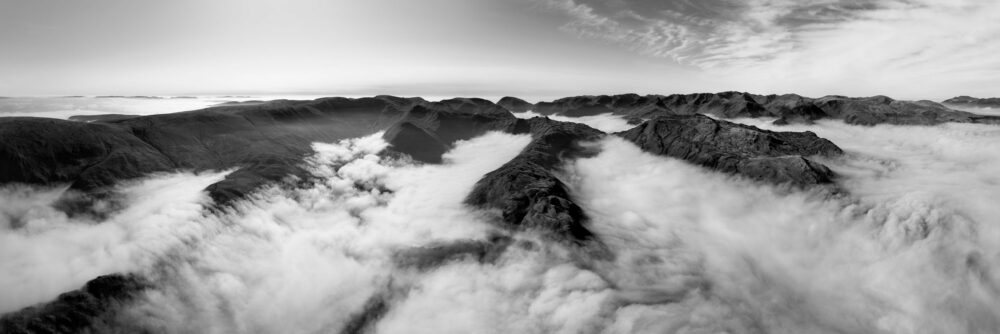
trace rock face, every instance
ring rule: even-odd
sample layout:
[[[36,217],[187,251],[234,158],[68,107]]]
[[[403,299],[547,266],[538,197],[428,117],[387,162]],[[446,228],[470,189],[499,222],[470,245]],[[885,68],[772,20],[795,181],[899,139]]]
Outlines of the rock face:
[[[971,113],[949,109],[945,106],[931,101],[899,101],[883,96],[852,98],[841,96],[828,96],[815,99],[792,94],[780,95],[759,95],[735,92],[678,95],[650,95],[642,96],[634,94],[568,97],[550,102],[541,102],[535,105],[534,111],[547,115],[555,114],[575,117],[609,113],[623,116],[636,123],[659,116],[670,115],[708,114],[724,118],[755,117],[776,117],[778,124],[797,122],[806,123],[819,119],[841,119],[847,123],[860,125],[891,124],[929,125],[947,122],[993,122]]]
[[[62,294],[54,301],[3,315],[0,319],[0,333],[66,333],[101,332],[102,326],[108,326],[114,321],[113,316],[118,309],[148,287],[141,278],[131,275],[109,275],[98,277],[88,282],[80,289]]]
[[[774,183],[789,183],[799,186],[807,186],[832,182],[833,173],[825,166],[804,157],[815,155],[837,155],[842,153],[841,149],[828,140],[821,138],[810,132],[773,132],[749,126],[714,119],[701,115],[676,115],[657,117],[629,130],[616,134],[649,152],[681,159],[716,170]]]
[[[991,108],[1000,108],[1000,98],[978,98],[967,96],[958,96],[941,102],[946,105],[950,105],[968,107]]]

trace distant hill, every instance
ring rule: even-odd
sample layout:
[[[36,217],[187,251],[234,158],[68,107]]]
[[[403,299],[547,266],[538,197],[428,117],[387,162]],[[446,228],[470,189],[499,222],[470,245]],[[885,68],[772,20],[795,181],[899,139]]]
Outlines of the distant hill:
[[[1000,98],[978,98],[967,96],[959,96],[946,100],[942,103],[947,105],[962,106],[981,107],[996,108],[1000,108]]]

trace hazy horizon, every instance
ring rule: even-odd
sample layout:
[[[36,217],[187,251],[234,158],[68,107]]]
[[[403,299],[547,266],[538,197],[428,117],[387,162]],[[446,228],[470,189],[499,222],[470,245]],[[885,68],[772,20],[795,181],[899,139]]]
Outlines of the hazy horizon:
[[[1000,95],[993,83],[1000,72],[1000,20],[1000,2],[969,0],[947,2],[887,0],[734,1],[562,0],[434,0],[417,3],[382,0],[360,2],[307,0],[290,2],[264,1],[250,5],[233,0],[213,1],[134,2],[115,0],[80,2],[3,0],[0,4],[0,43],[6,46],[0,57],[0,96],[131,95],[368,95],[556,97],[591,94],[664,94],[731,91],[772,94],[872,96],[885,95],[895,98],[940,100],[959,95],[987,97]]]

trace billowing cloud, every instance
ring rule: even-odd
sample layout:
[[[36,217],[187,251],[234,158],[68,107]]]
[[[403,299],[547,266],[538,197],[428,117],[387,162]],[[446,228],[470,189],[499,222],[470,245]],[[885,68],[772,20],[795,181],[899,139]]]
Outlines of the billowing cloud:
[[[198,237],[201,226],[195,221],[202,216],[203,205],[211,200],[201,191],[207,186],[223,179],[228,172],[196,174],[184,173],[157,176],[122,185],[118,190],[124,200],[125,208],[100,221],[82,217],[70,217],[53,207],[62,196],[73,196],[64,188],[40,189],[24,186],[6,186],[0,189],[0,268],[0,285],[13,288],[0,289],[0,312],[8,312],[55,298],[60,293],[75,289],[96,276],[110,273],[134,271],[154,264],[163,255],[192,238]]]
[[[796,130],[814,131],[843,145],[848,156],[824,162],[840,174],[840,183],[853,195],[849,197],[776,189],[691,166],[678,160],[649,155],[619,138],[601,142],[602,154],[571,163],[568,168],[578,200],[594,220],[593,229],[619,257],[607,267],[594,266],[616,289],[624,305],[607,314],[610,332],[762,332],[775,333],[902,332],[988,332],[1000,327],[1000,283],[995,262],[1000,253],[995,241],[1000,228],[996,223],[1000,210],[980,199],[1000,195],[994,170],[1000,163],[994,142],[1000,133],[992,126],[949,125],[940,127],[879,126],[858,127],[826,121],[814,126],[797,126]],[[653,303],[627,296],[662,296]]]

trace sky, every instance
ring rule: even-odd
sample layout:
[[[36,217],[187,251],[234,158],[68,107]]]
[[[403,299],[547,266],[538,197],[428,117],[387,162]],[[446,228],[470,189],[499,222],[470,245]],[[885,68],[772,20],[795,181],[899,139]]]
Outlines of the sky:
[[[1000,96],[1000,0],[360,0],[358,0],[186,0],[164,1],[130,0],[0,0],[0,96],[283,94],[471,96],[497,97],[508,95],[539,99],[574,95],[623,93],[664,94],[737,90],[765,94],[795,93],[815,97],[832,94],[856,96],[886,95],[909,99],[944,99],[955,95]]]

